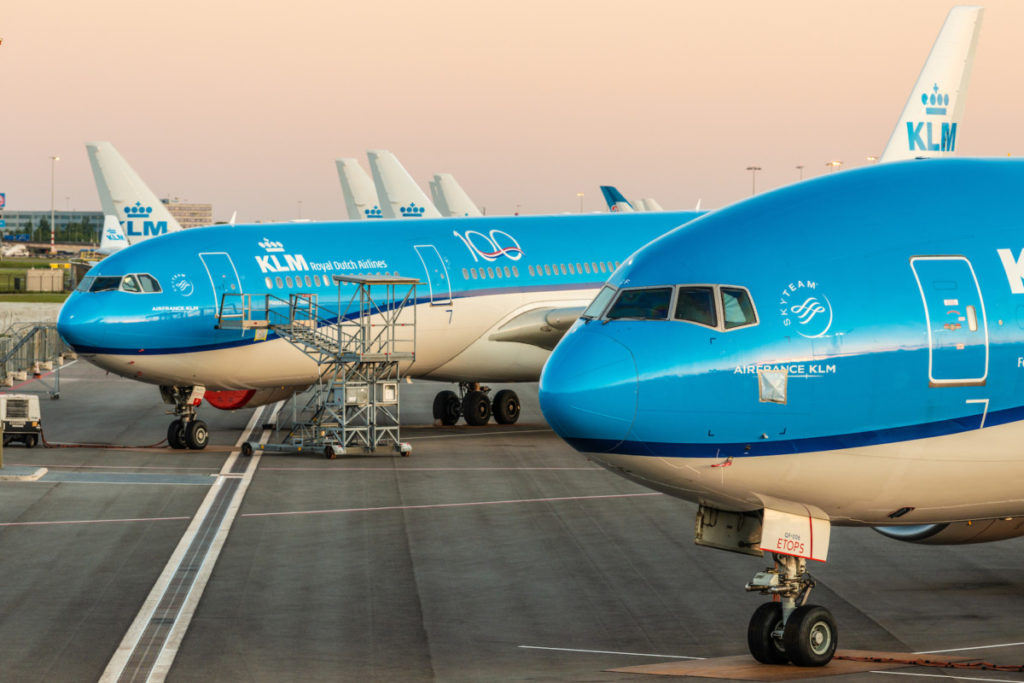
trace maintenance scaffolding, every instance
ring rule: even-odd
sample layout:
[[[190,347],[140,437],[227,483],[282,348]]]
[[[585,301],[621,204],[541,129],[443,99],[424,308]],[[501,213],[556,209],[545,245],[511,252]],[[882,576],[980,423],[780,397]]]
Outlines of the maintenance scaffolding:
[[[319,377],[282,444],[244,443],[242,450],[246,456],[257,450],[301,451],[307,449],[322,449],[328,459],[344,454],[370,454],[384,447],[404,456],[411,454],[411,447],[400,440],[400,409],[399,392],[402,363],[411,363],[415,357],[416,320],[415,295],[418,279],[384,275],[351,276],[333,275],[337,289],[336,307],[322,306],[317,293],[291,293],[287,299],[268,294],[223,294],[218,319],[219,328],[253,330],[256,340],[266,339],[271,333],[285,340],[310,357],[319,367]]]

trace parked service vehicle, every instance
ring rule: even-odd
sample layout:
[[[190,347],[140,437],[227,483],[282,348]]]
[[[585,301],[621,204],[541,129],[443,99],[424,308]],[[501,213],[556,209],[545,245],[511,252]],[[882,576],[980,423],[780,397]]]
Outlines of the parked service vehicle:
[[[0,393],[0,425],[2,429],[4,446],[16,441],[20,441],[27,447],[32,448],[38,443],[41,433],[41,421],[39,400],[38,396],[30,394],[14,394]]]

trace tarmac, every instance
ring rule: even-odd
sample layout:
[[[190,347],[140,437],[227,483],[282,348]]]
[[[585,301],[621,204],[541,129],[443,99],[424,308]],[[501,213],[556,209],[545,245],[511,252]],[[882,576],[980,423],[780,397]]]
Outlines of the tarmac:
[[[47,468],[38,481],[0,481],[0,681],[127,680],[213,681],[646,681],[655,673],[734,680],[812,680],[877,681],[887,676],[1024,682],[1024,673],[909,666],[903,661],[812,671],[756,666],[746,654],[746,624],[763,597],[746,593],[742,586],[770,562],[693,545],[694,505],[649,491],[598,467],[560,441],[542,421],[534,385],[515,385],[525,405],[520,423],[511,427],[433,427],[429,413],[433,394],[444,386],[424,381],[402,386],[403,439],[414,445],[411,457],[383,455],[325,460],[320,453],[237,455],[237,443],[261,429],[270,412],[200,410],[212,430],[211,446],[205,451],[174,451],[163,442],[170,419],[155,387],[111,376],[79,360],[61,370],[61,399],[41,398],[46,442],[92,446],[5,448],[4,463],[9,468]],[[916,659],[955,656],[1007,665],[1024,664],[1024,539],[954,548],[899,544],[868,529],[833,528],[829,562],[812,568],[817,584],[810,601],[831,608],[838,622],[840,648]]]

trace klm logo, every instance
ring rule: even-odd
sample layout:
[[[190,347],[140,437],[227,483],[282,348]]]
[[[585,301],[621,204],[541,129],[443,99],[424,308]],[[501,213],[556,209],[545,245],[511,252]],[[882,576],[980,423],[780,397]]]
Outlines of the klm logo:
[[[106,233],[106,239],[113,242],[124,241],[125,237],[117,230],[113,229],[109,229]]]
[[[370,209],[364,209],[364,217],[367,219],[378,219],[383,217],[381,209],[376,204]]]
[[[405,218],[412,217],[422,217],[426,209],[423,207],[418,206],[413,202],[408,206],[404,206],[399,209],[401,217]]]
[[[262,273],[273,273],[303,271],[311,270],[304,256],[300,255],[285,254],[283,244],[264,238],[258,244],[267,254],[254,256]]]
[[[147,220],[153,211],[153,207],[142,206],[140,202],[136,202],[133,206],[124,207],[125,219],[123,223],[126,235],[140,237],[157,236],[168,232],[167,222]]]
[[[934,125],[940,122],[926,121],[906,121],[909,150],[953,152],[955,148],[955,143],[957,128],[957,122],[941,122],[940,126]],[[922,93],[921,98],[925,116],[947,116],[950,99],[949,94],[939,92],[939,87],[935,83],[931,93]]]

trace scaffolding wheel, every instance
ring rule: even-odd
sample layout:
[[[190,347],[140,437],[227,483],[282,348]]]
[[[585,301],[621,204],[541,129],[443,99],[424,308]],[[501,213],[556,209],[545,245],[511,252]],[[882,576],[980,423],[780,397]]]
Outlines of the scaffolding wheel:
[[[255,451],[253,444],[247,441],[242,443],[241,450],[241,455],[245,457],[251,457]]]
[[[324,454],[326,459],[334,459],[339,455],[334,445],[327,445],[324,450]]]

